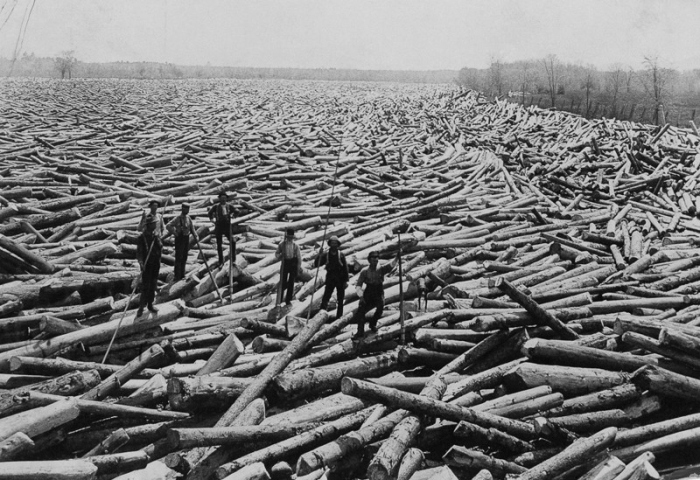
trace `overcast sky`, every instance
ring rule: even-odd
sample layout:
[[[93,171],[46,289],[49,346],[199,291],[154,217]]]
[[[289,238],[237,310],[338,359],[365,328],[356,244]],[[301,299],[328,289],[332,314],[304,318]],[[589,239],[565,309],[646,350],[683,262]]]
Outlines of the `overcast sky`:
[[[81,61],[150,61],[225,66],[384,69],[459,69],[466,66],[484,68],[492,57],[508,61],[537,58],[553,53],[566,62],[589,64],[605,69],[615,62],[638,68],[645,55],[656,55],[668,66],[680,69],[700,68],[698,37],[700,21],[700,0],[269,0],[0,0],[0,57],[12,58],[16,51],[51,57],[71,49]]]

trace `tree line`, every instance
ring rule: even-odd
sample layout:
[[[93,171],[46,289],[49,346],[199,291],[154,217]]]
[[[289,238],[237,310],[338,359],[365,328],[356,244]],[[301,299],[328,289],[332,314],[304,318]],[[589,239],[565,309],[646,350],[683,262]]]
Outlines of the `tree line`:
[[[681,123],[695,118],[695,109],[700,110],[700,69],[680,71],[667,67],[658,56],[646,56],[643,60],[643,68],[636,70],[618,63],[603,71],[592,65],[565,63],[553,54],[540,59],[514,62],[506,62],[493,57],[487,69],[462,68],[458,73],[457,82],[461,86],[483,92],[488,96],[505,98],[522,103],[573,111],[587,117],[603,116],[660,123],[671,122]]]
[[[317,69],[303,68],[266,68],[244,67],[226,67],[207,65],[196,65],[192,66],[153,62],[115,62],[103,63],[83,62],[77,59],[74,51],[65,51],[54,57],[39,57],[32,54],[25,54],[15,60],[0,58],[0,75],[7,77],[81,78],[171,79],[188,78],[280,79],[303,80],[376,81],[411,83],[454,83],[457,74],[456,70],[411,71],[385,70],[365,70],[322,68]]]

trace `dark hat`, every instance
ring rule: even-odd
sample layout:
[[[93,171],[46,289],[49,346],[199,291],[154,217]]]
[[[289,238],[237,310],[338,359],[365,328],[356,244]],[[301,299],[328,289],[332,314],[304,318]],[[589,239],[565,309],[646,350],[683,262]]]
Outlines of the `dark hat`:
[[[182,210],[183,209],[187,208],[188,209],[190,208],[190,204],[188,203],[182,203],[181,206]]]
[[[339,239],[335,234],[328,239],[328,244],[330,247],[332,242],[336,242],[339,247],[341,244],[340,240]]]
[[[221,191],[220,193],[219,191],[218,197],[225,196],[227,197],[228,195],[226,191]]]
[[[294,236],[295,232],[296,231],[292,228],[287,228],[286,231],[286,235],[289,236]]]
[[[370,251],[368,255],[368,258],[370,258],[374,257],[378,258],[379,255],[377,251]]]
[[[159,200],[155,199],[151,199],[148,203],[149,206],[153,205],[151,204],[156,204],[159,208],[161,205],[161,204]]]

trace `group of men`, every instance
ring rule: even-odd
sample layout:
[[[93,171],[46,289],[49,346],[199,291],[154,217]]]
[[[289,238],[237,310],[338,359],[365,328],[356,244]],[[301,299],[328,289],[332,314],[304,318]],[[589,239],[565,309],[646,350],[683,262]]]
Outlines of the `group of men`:
[[[141,234],[137,241],[137,259],[141,268],[141,294],[137,317],[142,315],[145,307],[154,314],[158,310],[153,306],[162,256],[162,240],[170,235],[174,235],[175,254],[174,277],[176,281],[184,278],[189,250],[191,237],[198,241],[197,234],[189,216],[190,206],[184,202],[181,206],[181,213],[166,224],[158,210],[161,206],[160,202],[154,199],[149,202],[149,211],[144,213],[138,226],[138,230]],[[223,238],[227,239],[230,245],[231,261],[235,261],[235,241],[231,232],[231,216],[236,215],[237,211],[228,201],[228,195],[225,191],[218,194],[218,202],[209,209],[208,215],[214,225],[214,233],[217,245],[218,260],[220,265],[224,264],[223,249]]]
[[[141,280],[142,289],[137,317],[141,316],[146,308],[155,314],[154,302],[162,254],[162,239],[173,234],[175,246],[175,258],[174,277],[176,281],[184,278],[191,234],[198,242],[197,234],[189,216],[190,206],[182,203],[180,214],[165,225],[158,211],[161,203],[153,199],[149,204],[150,212],[145,212],[137,228],[141,233],[137,242],[137,258],[142,271]],[[370,330],[376,333],[378,320],[382,317],[384,305],[384,278],[394,267],[398,258],[380,266],[378,262],[379,256],[377,252],[370,252],[368,256],[369,265],[360,271],[355,287],[360,302],[352,320],[359,325],[354,339],[364,336],[365,315],[371,310],[376,309],[369,323]],[[337,236],[331,236],[328,241],[328,249],[316,258],[316,265],[326,267],[325,288],[320,308],[326,310],[335,290],[337,300],[336,318],[343,316],[345,293],[349,279],[349,270],[346,258],[340,250],[341,243]],[[290,306],[294,293],[294,286],[301,269],[301,251],[295,240],[295,230],[287,229],[283,240],[277,248],[275,255],[280,262],[280,297]],[[230,261],[234,263],[236,255],[236,245],[231,228],[231,217],[237,215],[237,209],[229,203],[227,192],[221,192],[216,203],[208,210],[208,215],[214,226],[219,265],[223,265],[223,238],[228,239],[231,254]]]

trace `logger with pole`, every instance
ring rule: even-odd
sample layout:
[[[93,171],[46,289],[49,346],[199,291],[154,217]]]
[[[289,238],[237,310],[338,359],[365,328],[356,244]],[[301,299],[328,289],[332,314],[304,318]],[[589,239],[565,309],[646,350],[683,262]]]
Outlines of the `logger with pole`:
[[[358,308],[355,313],[353,320],[358,326],[357,331],[352,339],[361,339],[364,335],[365,316],[371,309],[376,308],[375,313],[369,323],[370,329],[373,333],[377,331],[377,324],[382,315],[384,307],[384,276],[391,271],[399,260],[399,253],[391,262],[378,266],[379,255],[377,251],[371,251],[368,256],[369,266],[361,270],[356,285],[356,290],[357,294],[360,298],[360,303]]]
[[[281,303],[283,297],[286,304],[290,306],[294,291],[294,286],[297,276],[300,272],[301,268],[301,252],[300,248],[294,240],[295,230],[289,227],[286,231],[285,237],[279,245],[275,254],[276,259],[281,260],[280,275],[280,286],[278,291],[277,306]]]
[[[340,318],[343,314],[344,296],[348,283],[349,277],[347,261],[343,253],[339,251],[340,241],[335,234],[329,238],[328,242],[329,250],[321,253],[317,261],[318,266],[326,265],[326,273],[325,288],[321,304],[321,309],[327,310],[329,302],[334,290],[336,291],[337,303],[336,318]]]
[[[220,266],[224,265],[223,246],[223,239],[224,235],[228,237],[230,249],[230,262],[235,261],[235,243],[231,234],[232,230],[231,223],[231,216],[235,214],[235,210],[232,206],[228,204],[228,194],[223,191],[218,194],[218,203],[211,207],[208,212],[208,216],[214,223],[214,232],[217,245],[218,261]]]
[[[137,257],[141,270],[141,277],[142,289],[139,306],[136,317],[142,316],[145,307],[153,313],[158,313],[157,309],[153,304],[155,296],[161,260],[162,248],[162,243],[160,238],[156,233],[159,218],[150,214],[146,216],[145,229],[138,239],[137,248]]]
[[[175,281],[181,280],[185,275],[190,239],[190,232],[193,231],[193,225],[189,215],[190,205],[184,202],[181,206],[181,214],[177,216],[166,225],[166,230],[174,236],[175,246],[175,256],[174,277]]]

